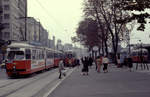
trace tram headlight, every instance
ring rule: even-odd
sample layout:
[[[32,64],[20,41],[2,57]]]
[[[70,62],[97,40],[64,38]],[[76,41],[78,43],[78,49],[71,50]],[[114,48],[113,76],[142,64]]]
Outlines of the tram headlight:
[[[16,66],[13,66],[13,69],[16,69]]]

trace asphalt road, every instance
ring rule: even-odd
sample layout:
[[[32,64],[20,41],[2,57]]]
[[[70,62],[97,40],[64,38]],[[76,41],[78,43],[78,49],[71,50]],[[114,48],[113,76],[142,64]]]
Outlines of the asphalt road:
[[[145,72],[142,70],[130,72],[129,71],[127,68],[117,68],[114,66],[109,66],[109,72],[107,73],[102,73],[104,72],[98,73],[96,72],[94,67],[91,68],[88,76],[85,76],[81,75],[81,68],[79,69],[74,70],[72,74],[63,81],[48,97],[150,97],[150,71],[145,70]]]

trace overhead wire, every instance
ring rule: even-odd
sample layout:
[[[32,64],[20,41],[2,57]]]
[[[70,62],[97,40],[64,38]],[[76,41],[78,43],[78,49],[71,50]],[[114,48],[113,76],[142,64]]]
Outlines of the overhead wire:
[[[64,30],[63,26],[51,15],[47,9],[43,6],[39,0],[36,0],[36,1],[38,4],[45,12],[49,17],[53,19],[57,26],[58,25],[60,25],[58,26]]]

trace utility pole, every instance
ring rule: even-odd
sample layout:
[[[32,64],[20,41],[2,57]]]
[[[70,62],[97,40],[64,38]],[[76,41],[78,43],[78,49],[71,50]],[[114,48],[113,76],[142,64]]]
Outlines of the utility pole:
[[[27,0],[25,2],[25,41],[27,41]]]

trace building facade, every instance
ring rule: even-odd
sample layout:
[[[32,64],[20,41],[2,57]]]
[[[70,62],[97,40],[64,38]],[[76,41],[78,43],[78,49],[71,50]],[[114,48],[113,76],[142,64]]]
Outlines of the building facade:
[[[44,28],[41,23],[34,18],[32,17],[27,17],[26,23],[27,25],[26,29],[27,27],[26,32],[26,40],[29,42],[36,42],[41,43],[41,45],[48,47],[49,45],[48,35],[48,31],[44,29]]]
[[[17,40],[17,41],[21,40],[25,38],[25,18],[23,22],[19,19],[24,18],[27,16],[27,0],[0,0],[2,3],[1,7],[3,8],[2,15],[1,13],[2,17],[2,22],[5,28],[2,32],[1,35],[2,36],[1,39],[4,40]]]

